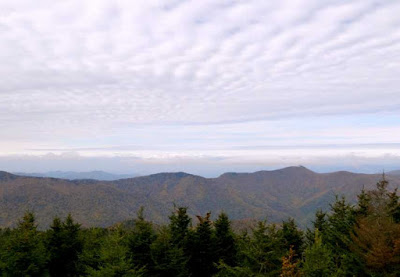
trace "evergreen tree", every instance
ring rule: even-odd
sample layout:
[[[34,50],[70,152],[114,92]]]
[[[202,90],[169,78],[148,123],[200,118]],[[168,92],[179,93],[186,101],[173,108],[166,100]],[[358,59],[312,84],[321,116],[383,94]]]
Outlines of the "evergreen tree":
[[[357,217],[361,216],[365,216],[368,214],[370,205],[370,200],[371,200],[369,195],[363,188],[360,194],[357,196],[358,200],[357,206],[355,210],[355,213]]]
[[[375,276],[400,276],[400,224],[394,223],[389,217],[377,218],[366,217],[359,220],[352,237],[353,241],[353,251],[359,255],[365,263],[365,268]]]
[[[240,249],[239,258],[242,269],[237,272],[246,273],[250,276],[276,276],[280,274],[282,266],[282,256],[284,256],[286,251],[281,246],[280,236],[275,225],[267,225],[266,222],[260,221],[257,226],[253,228],[251,237],[245,237],[240,242]]]
[[[306,234],[305,237],[305,241],[307,246],[311,246],[315,241],[315,232],[318,228],[318,230],[322,237],[323,237],[328,225],[327,219],[326,218],[327,214],[321,210],[320,209],[316,211],[315,215],[315,219],[312,223],[312,229],[307,228]]]
[[[393,192],[388,192],[388,202],[387,207],[389,215],[390,215],[395,223],[400,223],[400,204],[397,187]]]
[[[189,232],[189,228],[191,225],[191,218],[188,216],[187,211],[187,207],[177,207],[173,213],[171,214],[169,218],[170,222],[169,227],[171,232],[171,236],[172,242],[175,245],[180,247],[184,247]]]
[[[396,218],[399,207],[397,191],[391,192],[387,192],[388,182],[383,175],[382,180],[377,183],[377,189],[368,192],[369,202],[367,213],[360,215],[357,219],[357,223],[352,234],[352,249],[364,262],[367,269],[375,276],[395,276],[400,275],[400,226]]]
[[[83,243],[80,238],[80,224],[74,222],[72,216],[69,214],[63,223],[58,217],[54,219],[49,231],[47,233],[47,242],[46,247],[49,254],[48,266],[49,272],[51,276],[74,276],[78,275],[79,264],[79,255],[81,254],[83,247]]]
[[[57,273],[63,274],[63,246],[65,245],[62,223],[59,217],[54,218],[49,230],[46,235],[47,236],[46,243],[46,249],[49,254],[49,259],[47,264],[49,272],[51,276],[57,276]],[[59,267],[60,269],[61,272],[59,272]]]
[[[194,276],[204,277],[211,276],[216,270],[214,263],[216,263],[215,242],[215,236],[214,231],[211,224],[210,217],[210,212],[205,217],[197,216],[199,220],[199,224],[197,225],[196,230],[189,234],[188,243],[190,254],[189,267],[191,275]]]
[[[154,272],[156,276],[171,277],[179,277],[188,276],[188,271],[187,267],[188,257],[186,256],[183,248],[177,245],[173,244],[170,228],[163,226],[158,233],[157,238],[153,243],[151,247],[152,258],[154,262]]]
[[[6,245],[9,239],[9,234],[6,233],[6,231],[0,228],[0,276],[3,276],[4,270],[6,266],[5,261],[5,256],[7,249],[6,250]]]
[[[144,210],[142,206],[137,214],[137,217],[134,221],[134,227],[132,231],[128,237],[128,246],[129,254],[133,264],[137,268],[144,268],[150,275],[154,268],[154,264],[151,255],[151,244],[155,241],[156,237],[156,233],[153,229],[152,223],[145,220],[143,213]]]
[[[284,250],[288,251],[292,248],[295,252],[296,253],[301,253],[303,249],[303,231],[299,230],[295,222],[294,223],[294,219],[290,218],[288,221],[284,221],[281,229],[279,232],[280,237],[282,246]]]
[[[236,266],[236,259],[237,251],[236,244],[233,231],[232,231],[228,217],[225,213],[220,213],[220,214],[214,224],[215,228],[215,241],[217,260],[222,262],[230,266]]]
[[[336,201],[331,206],[331,212],[328,217],[328,225],[323,235],[324,243],[326,243],[332,253],[337,270],[336,274],[345,276],[349,275],[352,276],[358,276],[362,266],[358,258],[349,248],[351,241],[350,233],[354,226],[356,221],[356,214],[354,210],[354,207],[347,203],[346,199],[343,196],[342,198],[336,197]]]
[[[100,254],[105,240],[109,234],[108,230],[103,228],[97,227],[90,228],[81,230],[81,239],[83,242],[83,248],[82,252],[80,256],[80,272],[84,272],[88,268],[99,269],[103,262]]]
[[[115,277],[125,276],[138,277],[145,276],[145,273],[143,269],[138,269],[132,264],[128,255],[128,248],[126,240],[127,236],[127,232],[123,229],[121,225],[118,225],[110,231],[103,241],[99,252],[100,256],[100,262],[98,268],[88,267],[87,270],[87,275],[95,277],[100,277],[104,276]]]
[[[310,246],[306,249],[304,254],[303,269],[304,276],[309,277],[329,277],[334,275],[335,269],[335,265],[333,261],[333,255],[327,246],[322,243],[322,238],[317,228],[315,231],[315,240],[314,244]]]
[[[41,235],[37,230],[37,226],[35,222],[35,215],[31,212],[26,212],[22,219],[18,224],[17,228],[10,233],[9,239],[6,243],[6,252],[2,258],[4,263],[3,276],[42,276],[45,274],[46,254]]]
[[[151,247],[152,258],[154,262],[155,273],[161,276],[187,276],[189,271],[188,264],[191,255],[190,250],[188,247],[188,239],[190,231],[189,228],[191,225],[191,218],[188,216],[186,207],[178,207],[174,206],[174,210],[169,217],[169,225],[161,229],[156,240]]]
[[[316,213],[316,218],[314,222],[313,220],[313,225],[314,229],[318,229],[320,233],[323,233],[327,227],[327,223],[326,216],[327,214],[321,210],[317,210]]]

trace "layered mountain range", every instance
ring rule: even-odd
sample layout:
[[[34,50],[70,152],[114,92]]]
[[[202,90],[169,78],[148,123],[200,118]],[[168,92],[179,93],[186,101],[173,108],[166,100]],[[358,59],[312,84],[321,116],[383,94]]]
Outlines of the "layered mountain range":
[[[50,172],[38,173],[33,173],[17,172],[12,174],[23,176],[36,177],[46,177],[64,179],[72,180],[85,179],[90,179],[106,181],[112,181],[125,178],[129,178],[136,177],[138,174],[115,174],[102,171],[75,172],[73,171],[48,171]]]
[[[188,211],[192,216],[204,214],[210,210],[214,216],[224,210],[233,220],[256,219],[266,219],[271,222],[279,222],[292,216],[302,227],[308,224],[317,209],[328,210],[336,195],[344,195],[349,201],[354,203],[357,195],[363,187],[370,190],[382,178],[382,174],[361,174],[342,171],[330,173],[316,173],[304,167],[300,166],[270,171],[260,171],[252,173],[226,173],[216,178],[206,178],[181,172],[175,173],[162,173],[145,176],[112,181],[84,180],[70,180],[51,178],[20,176],[0,171],[0,227],[14,226],[27,209],[35,212],[40,227],[45,228],[50,224],[54,216],[64,216],[69,213],[84,226],[108,226],[118,222],[134,218],[138,209],[144,205],[146,218],[160,224],[165,222],[176,204],[189,207]],[[400,186],[400,176],[386,175],[392,188]]]

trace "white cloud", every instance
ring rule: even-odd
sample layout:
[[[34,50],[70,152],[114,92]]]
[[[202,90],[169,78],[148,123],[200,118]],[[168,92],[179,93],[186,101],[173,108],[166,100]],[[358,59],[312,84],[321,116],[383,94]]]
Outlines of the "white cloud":
[[[212,147],[222,149],[245,144],[250,147],[262,144],[275,145],[275,140],[283,140],[287,144],[331,143],[337,141],[335,133],[340,130],[342,143],[386,143],[398,140],[398,114],[400,107],[400,16],[400,3],[396,1],[323,1],[302,0],[294,1],[189,1],[74,1],[16,1],[0,1],[0,100],[0,128],[5,131],[0,135],[1,154],[28,153],[29,149],[50,148],[84,148],[91,144],[95,147],[139,144],[143,148],[157,149],[157,145],[183,151],[187,148],[203,150],[212,137],[216,138]],[[387,117],[388,121],[377,127],[373,120],[360,127],[345,123],[337,124],[334,130],[308,127],[306,121],[329,124],[349,115],[359,119],[358,123],[373,118],[369,114]],[[301,137],[315,137],[306,140]]]

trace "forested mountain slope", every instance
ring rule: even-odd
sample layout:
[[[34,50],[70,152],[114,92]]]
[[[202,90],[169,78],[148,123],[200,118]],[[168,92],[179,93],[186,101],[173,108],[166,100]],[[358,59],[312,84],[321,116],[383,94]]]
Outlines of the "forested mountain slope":
[[[326,210],[336,194],[344,195],[353,202],[362,188],[373,188],[382,176],[378,174],[359,174],[347,172],[339,172],[319,174],[302,167],[289,167],[284,169],[251,173],[226,173],[217,178],[205,178],[185,173],[162,173],[146,176],[107,182],[91,180],[78,180],[72,181],[50,178],[26,177],[0,172],[0,226],[14,226],[26,210],[32,210],[36,213],[41,228],[48,226],[55,215],[64,216],[69,213],[85,226],[106,226],[134,217],[140,206],[144,206],[147,219],[157,222],[165,222],[172,209],[174,204],[188,206],[190,215],[205,214],[208,210],[216,214],[222,211],[227,212],[231,219],[266,218],[274,223],[293,216],[301,225],[306,224],[313,216],[316,210],[320,208]],[[400,185],[400,177],[388,176],[391,186],[396,187]]]
[[[400,170],[395,170],[387,172],[388,175],[391,175],[400,176]]]

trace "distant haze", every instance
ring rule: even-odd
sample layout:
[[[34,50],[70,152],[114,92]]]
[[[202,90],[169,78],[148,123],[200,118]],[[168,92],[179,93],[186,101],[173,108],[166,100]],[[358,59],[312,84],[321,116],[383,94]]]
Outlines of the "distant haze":
[[[12,174],[21,176],[40,177],[47,177],[64,179],[71,180],[90,179],[97,180],[110,181],[134,177],[138,175],[132,174],[114,174],[102,171],[79,172],[65,171],[49,171],[51,172],[37,173],[16,172]]]
[[[341,170],[372,173],[400,169],[400,1],[329,1],[307,0],[268,1],[262,0],[236,1],[177,1],[173,0],[123,1],[90,0],[86,1],[15,0],[0,2],[0,139],[0,169],[12,172],[87,171],[100,170],[113,173],[146,174],[159,172],[184,171],[205,176],[216,176],[227,171],[253,171],[302,164],[318,172]]]

